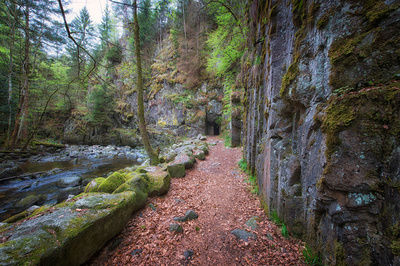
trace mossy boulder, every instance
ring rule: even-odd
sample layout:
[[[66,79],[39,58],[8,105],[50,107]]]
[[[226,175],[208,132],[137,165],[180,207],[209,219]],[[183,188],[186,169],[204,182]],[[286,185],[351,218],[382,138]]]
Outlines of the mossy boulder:
[[[149,185],[148,177],[144,174],[140,174],[134,173],[130,179],[121,185],[114,191],[113,192],[114,194],[119,193],[126,191],[134,191],[138,193],[147,193],[148,191],[148,183]]]
[[[98,177],[91,181],[87,184],[84,191],[85,193],[94,192],[98,192],[99,187],[106,179],[102,177]]]
[[[100,184],[98,188],[98,192],[102,192],[111,193],[115,190],[126,181],[126,174],[124,174],[119,172],[115,172],[109,176]]]
[[[169,163],[167,166],[167,170],[170,177],[173,177],[180,178],[185,176],[185,167],[184,163],[174,161],[174,162]]]
[[[147,175],[149,179],[149,188],[148,190],[149,196],[158,196],[166,194],[168,192],[170,185],[170,175],[160,167],[148,167],[149,173],[148,171]]]
[[[189,154],[185,153],[181,153],[175,158],[174,163],[183,163],[185,167],[185,169],[189,169],[192,168],[195,162],[195,158],[193,157],[193,153]]]
[[[193,156],[198,159],[201,160],[205,160],[205,152],[201,150],[197,149],[196,148],[193,152]]]
[[[110,239],[121,231],[133,212],[144,206],[147,198],[146,193],[125,192],[116,194],[96,193],[82,194],[76,197],[72,201],[56,205],[49,210],[45,210],[36,216],[18,223],[1,226],[0,238],[7,240],[0,244],[0,265],[24,265],[29,264],[38,265],[81,265],[94,254]]]

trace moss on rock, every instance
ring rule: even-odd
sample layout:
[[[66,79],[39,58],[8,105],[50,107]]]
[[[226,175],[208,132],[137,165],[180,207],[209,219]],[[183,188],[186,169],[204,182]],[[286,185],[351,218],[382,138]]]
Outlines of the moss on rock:
[[[99,187],[106,179],[102,177],[97,177],[99,178],[96,178],[87,184],[84,191],[85,193],[94,192],[98,192]]]
[[[100,184],[98,188],[98,192],[102,192],[111,193],[126,181],[126,175],[119,172],[115,172],[109,176]]]
[[[149,196],[158,196],[166,194],[168,192],[170,185],[170,176],[167,172],[162,170],[162,169],[158,167],[152,171],[148,172],[149,182],[149,191],[148,189]]]

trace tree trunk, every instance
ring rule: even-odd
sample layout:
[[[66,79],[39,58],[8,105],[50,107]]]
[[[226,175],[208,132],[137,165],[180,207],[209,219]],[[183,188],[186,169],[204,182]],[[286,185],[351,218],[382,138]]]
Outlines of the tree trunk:
[[[20,140],[22,135],[26,135],[27,131],[27,123],[29,96],[29,85],[30,63],[30,17],[30,13],[29,0],[27,0],[25,4],[26,4],[25,13],[25,26],[24,24],[25,41],[24,58],[22,70],[22,86],[19,100],[18,111],[15,120],[13,132],[11,136],[11,140],[10,144],[12,149]]]
[[[12,97],[13,85],[12,81],[13,77],[13,67],[14,69],[13,60],[14,52],[15,32],[15,23],[16,15],[15,4],[12,3],[12,10],[13,14],[10,14],[9,18],[10,20],[10,33],[9,52],[10,50],[9,57],[9,63],[8,84],[8,107],[9,109],[8,124],[6,144],[7,147],[10,140],[11,131],[12,113]]]
[[[146,151],[150,159],[150,164],[155,165],[159,163],[158,155],[152,148],[150,143],[145,121],[144,112],[143,94],[144,88],[143,89],[142,71],[140,50],[139,27],[137,15],[137,2],[138,1],[134,0],[134,34],[135,48],[137,68],[137,95],[138,109],[139,127],[143,143]]]

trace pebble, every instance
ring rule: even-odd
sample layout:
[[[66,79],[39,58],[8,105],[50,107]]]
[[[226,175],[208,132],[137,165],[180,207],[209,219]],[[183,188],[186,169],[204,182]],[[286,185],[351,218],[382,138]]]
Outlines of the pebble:
[[[191,250],[189,249],[185,251],[184,252],[184,256],[186,260],[188,260],[192,259],[192,258],[194,254],[195,253]]]
[[[139,255],[141,252],[142,254],[143,249],[134,249],[131,253],[132,256]]]

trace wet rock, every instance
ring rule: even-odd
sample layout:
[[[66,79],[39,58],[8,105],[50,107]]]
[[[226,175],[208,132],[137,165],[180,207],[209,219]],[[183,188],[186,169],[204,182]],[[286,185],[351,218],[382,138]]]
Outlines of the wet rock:
[[[35,204],[35,203],[39,203],[43,202],[46,198],[46,196],[42,195],[30,194],[32,195],[29,195],[17,202],[16,205],[17,208],[27,208]]]
[[[169,226],[169,230],[170,232],[181,233],[183,232],[183,229],[181,225],[174,223],[175,224],[170,224]]]
[[[247,242],[250,238],[256,239],[256,235],[246,230],[238,229],[234,229],[234,230],[230,232],[238,238],[238,239],[243,240]]]
[[[61,188],[70,187],[74,187],[80,185],[82,178],[78,176],[72,176],[68,177],[64,177],[57,181],[57,186]]]
[[[186,260],[188,260],[192,259],[192,258],[194,254],[193,250],[189,250],[191,249],[184,251],[184,256]]]
[[[259,218],[258,216],[255,216],[251,217],[248,221],[247,220],[245,224],[253,230],[256,230],[258,226],[257,221],[258,223]]]
[[[193,220],[198,218],[198,214],[194,211],[192,210],[188,210],[183,217],[174,217],[173,219],[176,221],[181,222],[185,222],[189,220]]]
[[[31,206],[31,207],[26,210],[31,213],[32,212],[40,208],[39,206],[35,205]]]

